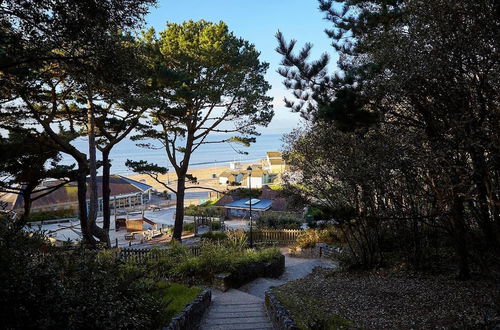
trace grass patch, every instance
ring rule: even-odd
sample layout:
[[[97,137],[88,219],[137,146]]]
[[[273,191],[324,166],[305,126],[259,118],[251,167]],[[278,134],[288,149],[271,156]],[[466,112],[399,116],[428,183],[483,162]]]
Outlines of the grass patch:
[[[200,288],[194,287],[189,287],[176,283],[159,282],[158,285],[158,289],[155,293],[156,297],[160,298],[164,307],[163,312],[165,316],[163,325],[164,323],[165,327],[171,320],[175,316],[181,312],[185,307],[188,304],[196,298],[202,291]]]

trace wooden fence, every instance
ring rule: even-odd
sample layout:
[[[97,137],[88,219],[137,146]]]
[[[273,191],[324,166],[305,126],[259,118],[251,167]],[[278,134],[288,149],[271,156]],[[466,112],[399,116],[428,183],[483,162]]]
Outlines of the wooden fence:
[[[279,245],[284,245],[293,244],[297,242],[297,238],[305,231],[301,230],[296,230],[278,229],[274,230],[270,229],[265,229],[263,230],[256,230],[252,231],[253,240],[257,243],[261,242],[266,243],[275,243]],[[247,236],[251,233],[247,232]]]
[[[147,249],[114,249],[112,253],[114,257],[124,262],[131,261],[140,263],[150,261],[157,261],[161,258],[167,255],[169,249],[153,249],[155,250]],[[192,256],[199,256],[201,252],[201,248],[198,246],[192,246],[187,248]]]

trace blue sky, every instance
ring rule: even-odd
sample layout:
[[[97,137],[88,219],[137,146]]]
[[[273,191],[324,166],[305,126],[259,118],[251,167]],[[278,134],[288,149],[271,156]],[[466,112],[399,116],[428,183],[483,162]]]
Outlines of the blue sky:
[[[282,103],[283,97],[291,95],[282,84],[282,78],[276,71],[282,58],[274,51],[277,45],[275,34],[278,30],[282,31],[287,39],[295,38],[298,42],[298,46],[302,46],[306,41],[314,44],[312,55],[316,57],[326,50],[332,57],[332,67],[337,60],[330,42],[324,33],[324,29],[330,27],[329,23],[323,19],[323,15],[318,9],[318,3],[314,0],[185,0],[181,1],[167,0],[159,0],[157,8],[152,8],[150,13],[146,18],[146,25],[154,27],[158,31],[164,30],[166,22],[180,23],[187,20],[197,20],[202,19],[215,22],[223,20],[236,35],[252,42],[261,53],[261,60],[268,62],[270,66],[267,75],[267,79],[273,87],[269,94],[274,97],[275,116],[269,127],[260,130],[264,133],[284,133],[288,132],[299,124],[299,116],[290,112]]]

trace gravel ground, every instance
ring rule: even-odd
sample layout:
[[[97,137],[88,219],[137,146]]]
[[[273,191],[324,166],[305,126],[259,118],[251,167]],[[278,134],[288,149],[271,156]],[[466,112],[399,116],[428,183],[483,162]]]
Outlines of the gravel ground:
[[[359,273],[324,270],[318,270],[305,278],[285,284],[273,289],[279,300],[291,310],[293,318],[305,328],[315,319],[339,319],[356,328],[373,329],[416,329],[485,328],[479,325],[484,322],[485,314],[494,312],[495,308],[493,295],[497,290],[492,282],[480,281],[458,281],[448,276],[429,276],[404,272],[369,272]]]

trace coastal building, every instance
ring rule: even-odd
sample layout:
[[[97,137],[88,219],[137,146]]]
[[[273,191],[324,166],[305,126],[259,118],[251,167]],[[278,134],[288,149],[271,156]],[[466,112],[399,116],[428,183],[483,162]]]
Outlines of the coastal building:
[[[111,208],[117,209],[134,207],[145,204],[151,198],[152,188],[150,185],[118,175],[110,175],[110,202]],[[32,212],[70,210],[78,210],[77,182],[71,182],[34,201],[32,205]],[[0,196],[0,200],[5,201],[7,210],[22,210],[23,206],[23,200],[21,195],[13,194],[8,194]],[[102,176],[97,176],[98,192],[98,198],[99,212],[102,212],[103,207],[102,202]],[[61,181],[54,180],[43,182],[36,190],[48,187],[58,185]],[[87,189],[87,198],[89,198],[89,192]]]
[[[266,153],[266,158],[262,160],[260,164],[252,164],[252,174],[251,178],[248,176],[246,167],[242,166],[241,162],[231,162],[228,169],[219,174],[219,184],[224,185],[253,187],[254,188],[261,188],[266,185],[281,183],[283,175],[289,168],[282,156],[281,152],[272,151]]]
[[[284,173],[287,169],[287,166],[285,161],[282,156],[281,152],[272,151],[266,153],[266,157],[262,162],[262,167],[263,169],[268,171],[273,174],[280,174]]]

